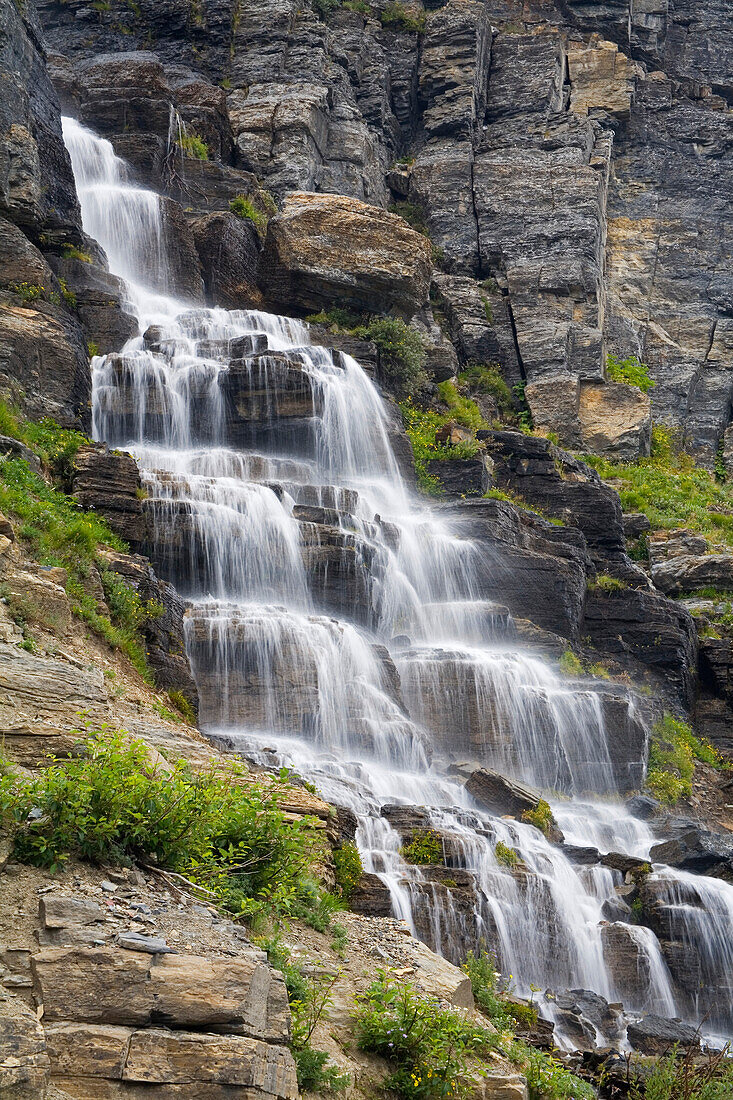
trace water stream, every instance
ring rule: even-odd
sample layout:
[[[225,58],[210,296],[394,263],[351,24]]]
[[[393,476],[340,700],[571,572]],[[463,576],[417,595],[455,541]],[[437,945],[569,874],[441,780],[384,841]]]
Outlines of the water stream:
[[[589,988],[633,1011],[700,1017],[724,1034],[733,1031],[730,995],[693,995],[673,981],[653,931],[603,915],[623,877],[605,866],[579,866],[532,825],[483,813],[449,766],[461,754],[552,792],[554,811],[569,843],[646,857],[655,839],[650,827],[630,816],[620,802],[598,685],[568,683],[540,658],[513,645],[511,619],[487,597],[486,573],[497,569],[485,547],[461,535],[454,521],[408,494],[391,448],[389,414],[372,380],[353,359],[310,344],[306,324],[261,312],[199,308],[173,298],[166,263],[166,227],[157,195],[134,185],[110,144],[67,118],[63,130],[76,178],[85,229],[106,250],[111,270],[125,281],[140,332],[118,352],[93,361],[93,427],[95,438],[132,451],[142,469],[150,533],[147,553],[190,602],[186,625],[187,646],[200,694],[202,729],[266,767],[286,763],[316,784],[327,800],[350,808],[358,818],[357,840],[366,870],[378,875],[389,891],[393,912],[435,948],[454,960],[483,940],[495,945],[501,966],[519,988]],[[733,886],[656,868],[673,937],[694,959],[703,981],[719,992],[733,969]],[[447,869],[442,883],[402,860],[400,837],[390,823],[394,806],[426,808],[427,820],[444,838]],[[609,948],[609,925],[634,959],[636,980],[620,972]],[[516,851],[522,863],[511,869],[495,856],[499,840]]]

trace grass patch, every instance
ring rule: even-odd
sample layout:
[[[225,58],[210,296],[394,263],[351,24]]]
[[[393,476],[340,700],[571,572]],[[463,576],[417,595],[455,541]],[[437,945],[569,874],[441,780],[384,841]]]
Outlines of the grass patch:
[[[451,379],[438,384],[437,388],[440,399],[447,407],[451,415],[451,419],[456,421],[473,431],[488,427],[486,422],[478,406],[474,400],[462,394],[456,384]]]
[[[582,676],[585,670],[581,661],[578,657],[572,650],[569,649],[564,651],[559,660],[559,666],[560,670],[564,675],[572,677]]]
[[[600,573],[592,580],[588,582],[587,589],[591,592],[615,592],[624,590],[628,588],[627,584],[621,580],[605,573]]]
[[[406,862],[415,865],[433,865],[442,863],[444,856],[442,839],[439,834],[432,830],[424,830],[414,834],[412,840],[401,848],[400,854]]]
[[[693,1046],[682,1053],[676,1045],[669,1053],[659,1059],[643,1083],[633,1086],[629,1100],[729,1100],[733,1093],[733,1063],[729,1046],[718,1052],[708,1054],[704,1061],[697,1060]]]
[[[722,766],[721,758],[715,749],[707,740],[697,737],[690,726],[667,712],[652,727],[646,786],[653,796],[665,804],[674,805],[682,798],[688,798],[691,794],[696,760],[718,768]]]
[[[254,226],[258,233],[263,233],[267,226],[268,218],[266,214],[255,206],[252,200],[242,195],[237,195],[229,204],[230,211],[243,220],[249,220]]]
[[[511,416],[514,412],[514,405],[511,391],[504,379],[498,364],[484,364],[474,363],[469,365],[457,375],[457,382],[460,392],[468,396],[479,394],[484,394],[493,398],[496,402],[500,416]]]
[[[209,161],[210,153],[209,146],[199,135],[194,132],[184,132],[176,139],[176,143],[185,156],[202,161]]]
[[[696,466],[692,457],[679,448],[674,432],[657,424],[653,429],[651,455],[632,463],[614,463],[600,456],[583,455],[583,460],[596,469],[604,480],[612,481],[619,494],[624,512],[641,512],[647,515],[653,529],[686,528],[733,549],[733,484],[721,480],[712,472]]]
[[[640,389],[644,394],[657,384],[650,378],[647,366],[634,355],[622,360],[610,353],[607,358],[607,374],[610,381],[634,386]]]

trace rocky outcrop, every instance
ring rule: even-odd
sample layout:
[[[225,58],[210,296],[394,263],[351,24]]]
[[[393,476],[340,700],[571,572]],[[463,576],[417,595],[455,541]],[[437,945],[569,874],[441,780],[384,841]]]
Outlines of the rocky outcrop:
[[[263,279],[266,292],[272,301],[305,310],[327,309],[335,302],[360,310],[386,312],[392,309],[409,317],[426,303],[432,266],[429,243],[400,218],[353,199],[337,196],[297,193],[288,195],[280,212],[269,223],[263,258]]]
[[[72,494],[85,509],[91,509],[103,516],[112,529],[122,538],[137,545],[142,539],[144,532],[141,479],[135,459],[127,452],[112,451],[104,444],[89,444],[81,447],[74,458],[70,486]]]

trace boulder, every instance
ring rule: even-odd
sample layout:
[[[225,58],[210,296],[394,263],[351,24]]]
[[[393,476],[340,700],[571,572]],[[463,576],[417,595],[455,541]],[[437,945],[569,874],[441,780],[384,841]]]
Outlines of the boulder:
[[[144,533],[144,523],[141,496],[141,482],[138,466],[132,455],[126,452],[111,449],[105,444],[92,443],[82,446],[74,456],[71,480],[71,492],[83,507],[100,513],[119,536],[132,543],[140,543]]]
[[[427,462],[427,471],[430,476],[436,479],[444,496],[452,498],[461,498],[473,496],[482,496],[490,489],[492,482],[491,476],[493,465],[485,455],[469,459],[453,459],[431,460]]]
[[[51,894],[39,899],[39,915],[44,927],[48,929],[58,929],[73,926],[83,926],[104,920],[105,915],[98,903],[86,898],[78,898],[55,894]]]
[[[222,1033],[244,1035],[278,1043],[289,1041],[289,1010],[283,978],[265,964],[246,957],[223,959],[186,955],[152,954],[109,947],[54,947],[41,949],[31,960],[35,994],[44,1007],[44,1019],[144,1027],[153,1023],[180,1028],[211,1029]]]
[[[371,917],[388,917],[392,915],[392,904],[389,889],[379,877],[375,874],[364,872],[352,892],[349,902],[349,906],[352,911]]]
[[[652,566],[652,579],[656,587],[666,594],[673,597],[692,592],[698,589],[710,587],[726,592],[733,591],[733,554],[705,554],[700,556],[675,555]]]
[[[677,833],[672,839],[662,841],[651,848],[650,857],[656,863],[660,863],[698,874],[721,878],[733,883],[733,836],[713,833],[694,825]]]
[[[652,428],[651,403],[649,397],[636,387],[619,383],[587,382],[580,384],[579,414],[582,450],[606,456],[617,461],[632,461],[649,454]]]
[[[260,304],[261,296],[257,286],[257,271],[259,256],[259,241],[256,229],[249,219],[241,218],[230,212],[213,212],[193,218],[190,223],[196,248],[201,264],[207,303],[231,310],[255,308]]]
[[[639,1021],[628,1023],[627,1038],[632,1047],[644,1054],[660,1056],[666,1054],[674,1045],[684,1049],[697,1049],[700,1045],[699,1031],[677,1019],[667,1019],[654,1014],[649,1014]]]
[[[525,812],[536,810],[541,799],[541,794],[532,788],[502,775],[495,771],[481,767],[477,767],[471,771],[466,783],[466,789],[482,807],[491,813],[501,816],[507,815],[520,819]],[[563,836],[552,817],[547,837],[554,842],[562,842]]]
[[[544,433],[552,432],[556,434],[561,444],[572,449],[581,450],[582,442],[580,422],[580,380],[578,376],[564,373],[541,378],[527,385],[524,392],[532,415],[532,420],[537,431]]]
[[[280,213],[270,220],[262,262],[262,277],[265,290],[273,301],[308,310],[328,309],[335,303],[356,309],[380,312],[394,311],[409,318],[426,303],[432,266],[429,242],[399,217],[362,202],[341,196],[297,192],[287,196]]]

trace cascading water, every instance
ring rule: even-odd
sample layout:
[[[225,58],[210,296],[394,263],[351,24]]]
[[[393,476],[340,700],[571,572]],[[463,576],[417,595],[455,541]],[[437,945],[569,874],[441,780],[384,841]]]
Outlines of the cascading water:
[[[611,796],[618,790],[598,693],[564,683],[539,659],[512,647],[506,613],[485,596],[486,552],[407,494],[391,448],[386,410],[374,385],[354,360],[310,345],[306,325],[258,312],[195,308],[169,297],[159,196],[131,184],[110,144],[66,118],[64,132],[78,187],[85,229],[106,249],[111,270],[125,280],[141,332],[118,353],[93,360],[94,436],[136,454],[148,492],[149,554],[190,601],[186,641],[201,698],[203,728],[264,765],[286,763],[317,783],[325,798],[354,810],[365,869],[379,875],[389,889],[394,912],[450,958],[484,938],[496,944],[501,965],[525,991],[531,982],[557,988],[582,986],[618,1000],[621,980],[609,963],[608,936],[621,934],[633,948],[638,976],[622,988],[628,1008],[691,1016],[710,1008],[674,986],[653,931],[603,917],[622,875],[604,866],[578,867],[532,825],[484,814],[442,762],[454,749],[508,774],[574,797],[553,807],[569,842],[648,857],[653,832],[614,802],[578,802],[584,791]],[[662,870],[669,924],[708,981],[714,968],[730,964],[733,887]],[[389,806],[426,807],[427,818],[444,838],[449,874],[468,875],[478,899],[467,909],[450,878],[440,887],[402,859],[399,836],[389,821]],[[732,1030],[730,999],[715,995],[713,1020],[722,1032]],[[498,841],[517,851],[522,863],[510,869],[495,854]]]

